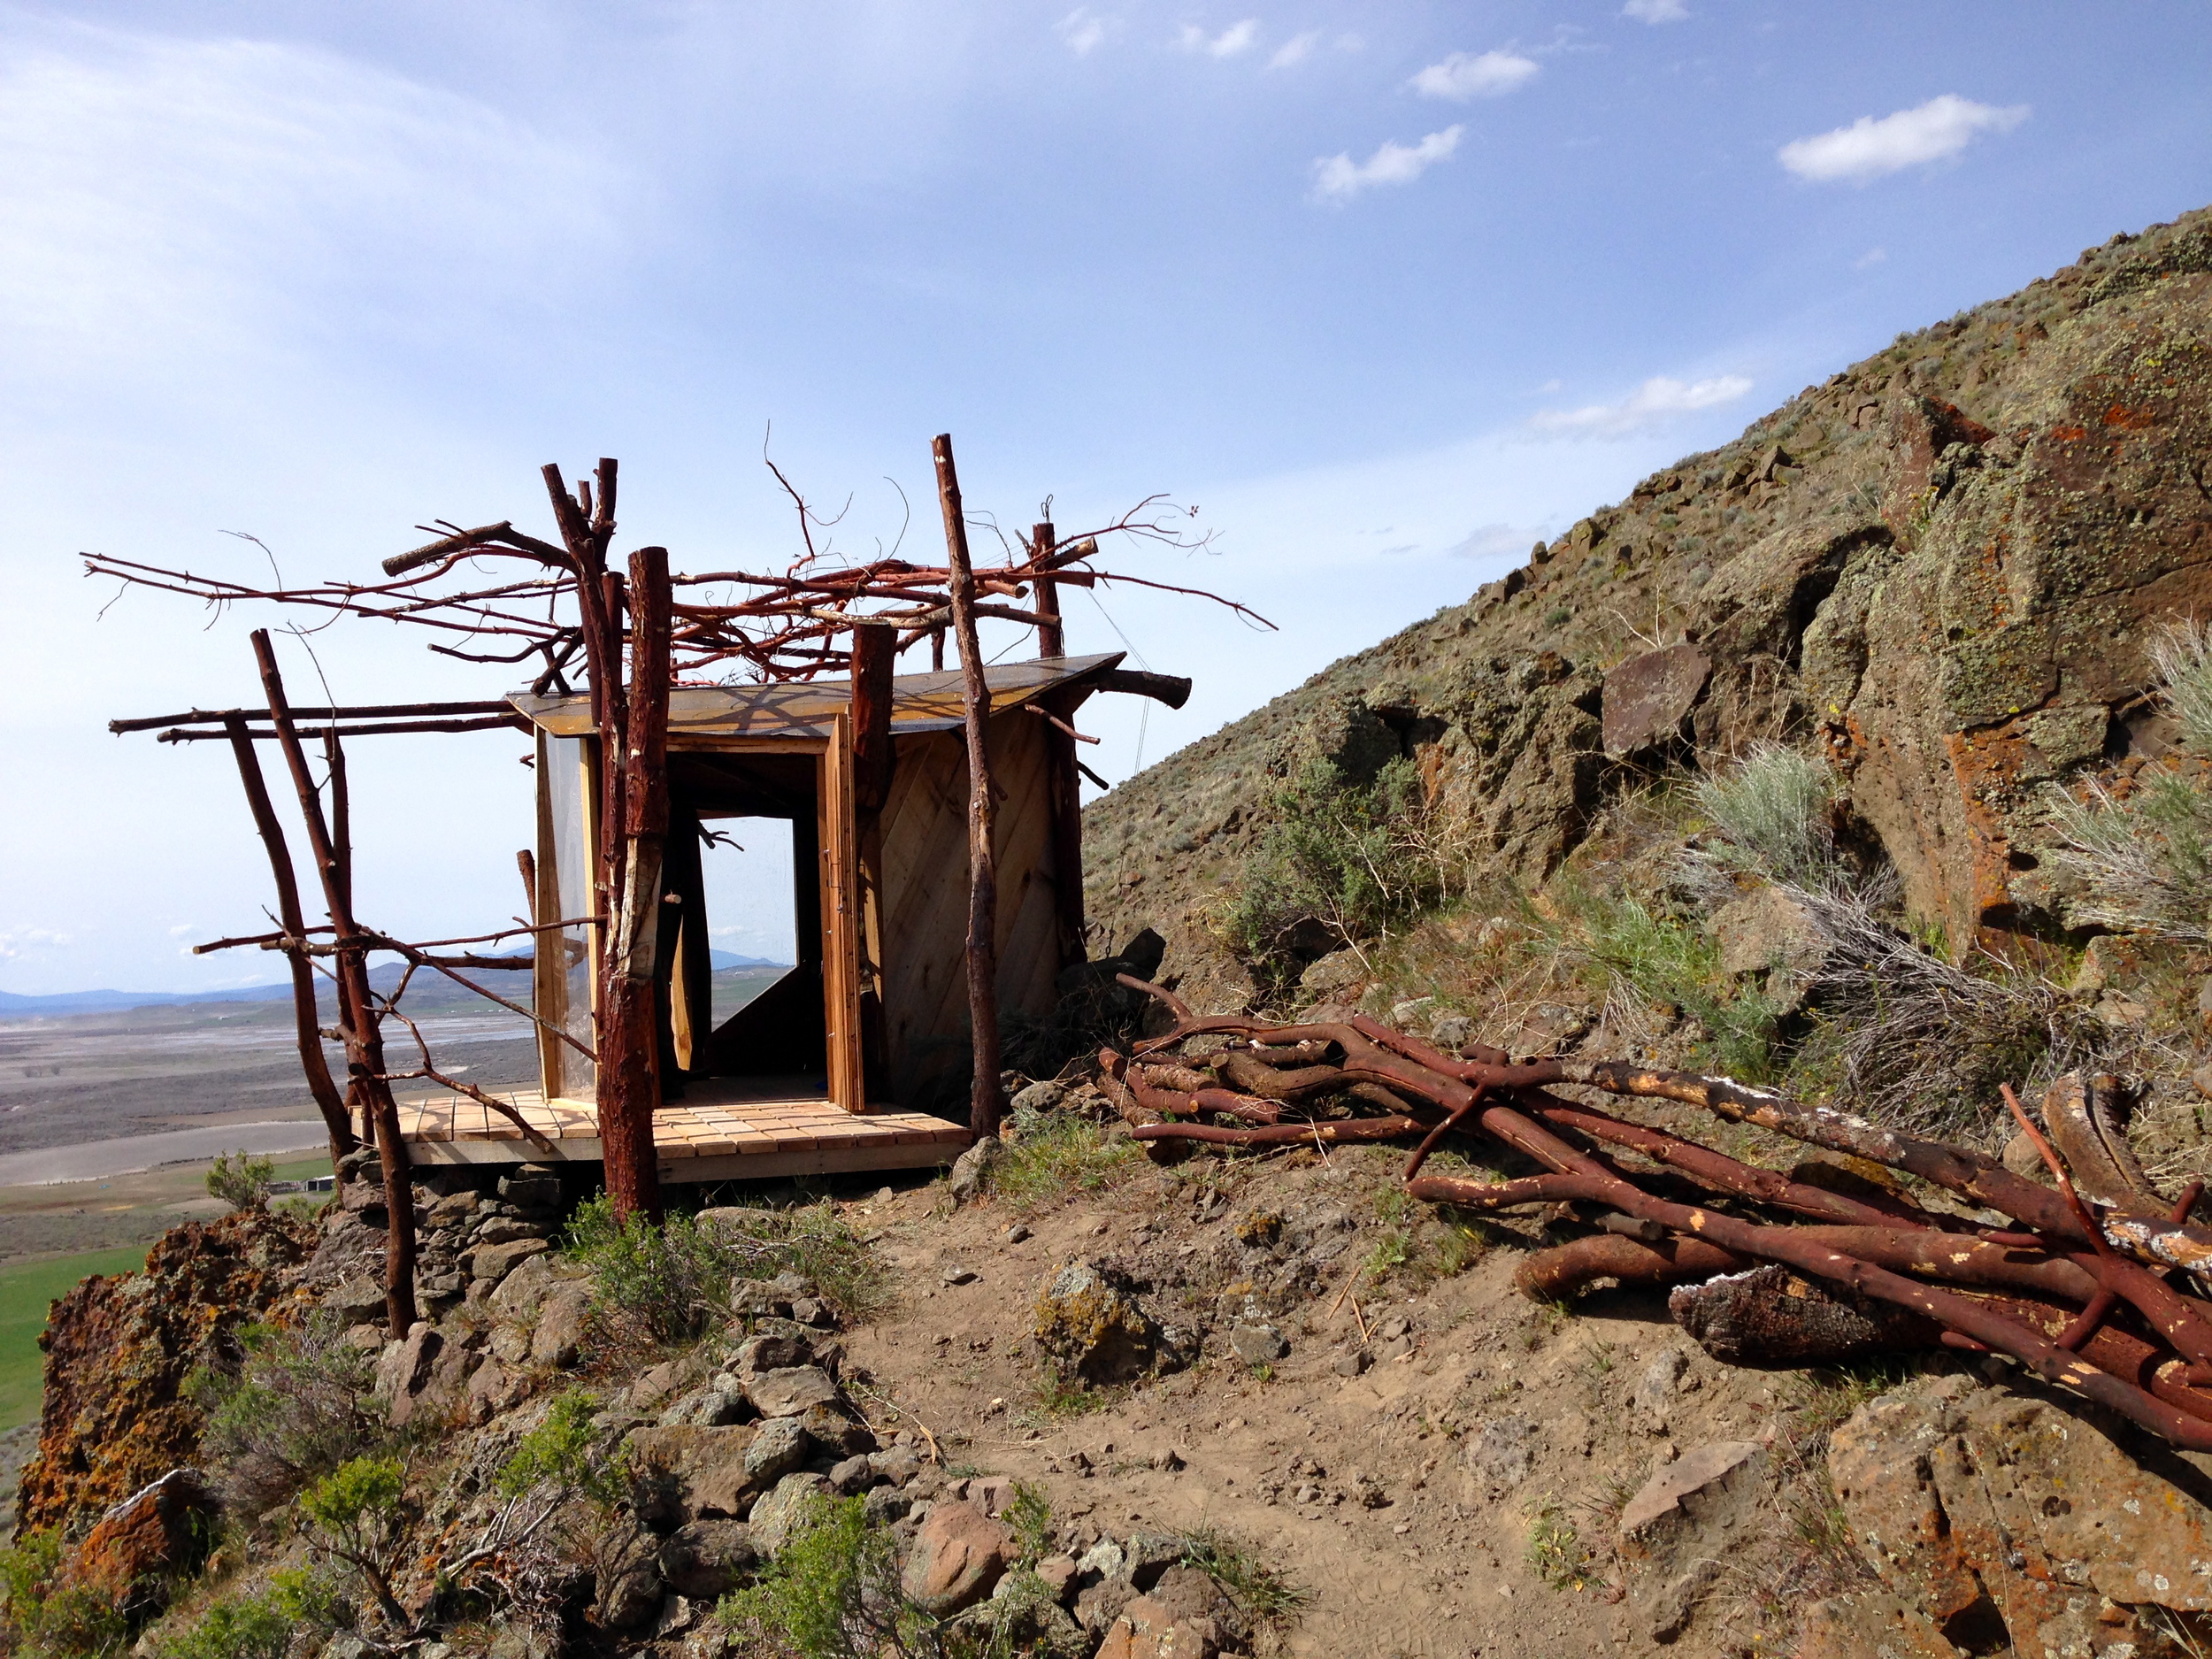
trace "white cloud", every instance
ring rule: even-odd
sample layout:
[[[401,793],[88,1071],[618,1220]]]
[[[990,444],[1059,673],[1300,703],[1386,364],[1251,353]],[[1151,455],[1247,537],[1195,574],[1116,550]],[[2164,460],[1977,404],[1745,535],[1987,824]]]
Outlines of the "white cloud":
[[[1540,431],[1571,436],[1615,437],[1636,433],[1679,417],[1734,401],[1752,390],[1752,380],[1739,375],[1723,375],[1689,383],[1663,376],[1647,380],[1628,397],[1616,403],[1589,405],[1575,410],[1540,411],[1530,423]]]
[[[457,291],[515,292],[518,272],[535,299],[567,247],[602,247],[612,227],[597,204],[612,195],[610,170],[485,106],[311,48],[242,41],[178,41],[83,29],[62,37],[70,50],[22,50],[0,66],[0,221],[9,225],[9,258],[0,265],[0,350],[19,364],[33,353],[79,375],[91,361],[121,362],[141,374],[150,361],[270,336],[273,316],[321,332],[340,314],[354,330],[389,318],[419,333],[424,316],[449,315]]]
[[[1490,50],[1475,56],[1457,51],[1419,71],[1409,82],[1421,96],[1464,101],[1479,96],[1497,96],[1514,90],[1539,73],[1539,65],[1533,59],[1504,50]]]
[[[1982,132],[2008,132],[2028,118],[2029,105],[1992,106],[1946,93],[1921,105],[1881,118],[1863,117],[1850,126],[1786,143],[1778,151],[1780,163],[1792,173],[1812,181],[1847,180],[1861,183],[1916,165],[1930,164],[1955,156]]]
[[[1878,246],[1870,250],[1853,262],[1853,269],[1864,270],[1884,262],[1887,257],[1886,248]]]
[[[1341,202],[1374,185],[1405,185],[1418,178],[1429,166],[1451,156],[1457,147],[1464,128],[1457,124],[1425,136],[1417,145],[1408,146],[1386,140],[1365,163],[1355,163],[1348,152],[1315,161],[1314,195],[1317,200]]]
[[[67,949],[73,941],[69,934],[44,927],[21,926],[0,931],[0,960],[20,960],[34,952]]]
[[[1301,33],[1284,43],[1271,57],[1269,66],[1277,69],[1288,67],[1302,61],[1310,56],[1321,38],[1320,30]]]
[[[1064,17],[1056,27],[1068,47],[1079,56],[1087,55],[1105,40],[1109,27],[1109,21],[1087,7],[1079,7]]]
[[[180,924],[171,927],[167,930],[170,937],[181,939],[190,937],[199,930],[195,924]]]
[[[1525,557],[1532,545],[1545,539],[1540,526],[1494,522],[1478,526],[1458,542],[1446,549],[1447,557],[1488,559],[1509,555]]]
[[[1684,0],[1626,0],[1621,15],[1651,25],[1655,25],[1683,20],[1690,15]]]
[[[1179,37],[1179,44],[1186,50],[1199,51],[1217,58],[1225,58],[1240,55],[1250,49],[1256,42],[1259,27],[1257,19],[1246,19],[1231,26],[1217,35],[1210,36],[1195,25],[1185,25]]]

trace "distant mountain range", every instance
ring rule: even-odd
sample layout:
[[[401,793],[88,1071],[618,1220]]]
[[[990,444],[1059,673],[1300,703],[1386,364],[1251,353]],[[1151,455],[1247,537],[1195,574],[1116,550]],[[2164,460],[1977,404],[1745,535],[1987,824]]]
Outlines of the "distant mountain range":
[[[288,999],[292,990],[288,980],[256,986],[194,993],[135,992],[104,989],[41,995],[24,995],[0,991],[0,1014],[67,1014],[107,1011],[165,1005],[229,1002],[256,1002]],[[714,971],[786,967],[791,964],[715,949],[710,952]],[[387,964],[372,970],[372,983],[383,990],[396,983],[402,971],[398,964]]]

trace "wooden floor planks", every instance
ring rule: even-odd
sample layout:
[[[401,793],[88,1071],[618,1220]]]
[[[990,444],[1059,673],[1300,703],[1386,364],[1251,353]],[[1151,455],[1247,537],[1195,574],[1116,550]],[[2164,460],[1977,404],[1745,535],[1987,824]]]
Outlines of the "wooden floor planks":
[[[691,1098],[664,1106],[655,1116],[655,1141],[664,1180],[744,1179],[755,1165],[764,1179],[798,1171],[932,1167],[950,1161],[970,1143],[964,1127],[926,1114],[889,1110],[849,1115],[825,1098],[710,1099],[713,1086],[693,1086]],[[525,1162],[549,1156],[505,1117],[463,1095],[441,1094],[399,1102],[402,1133],[422,1163]],[[559,1099],[549,1102],[536,1090],[522,1090],[510,1096],[520,1117],[554,1145],[553,1158],[595,1162],[601,1156],[596,1115],[589,1103]]]

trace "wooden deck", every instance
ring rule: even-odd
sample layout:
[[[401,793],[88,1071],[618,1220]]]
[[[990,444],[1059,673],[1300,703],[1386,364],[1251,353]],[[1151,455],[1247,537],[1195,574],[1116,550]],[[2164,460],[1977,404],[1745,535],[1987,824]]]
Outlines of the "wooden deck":
[[[795,1175],[938,1167],[956,1158],[971,1141],[965,1127],[924,1114],[886,1110],[850,1115],[826,1098],[787,1095],[764,1097],[743,1082],[694,1084],[684,1099],[664,1106],[656,1114],[655,1136],[661,1181],[677,1183],[787,1178]],[[414,1160],[420,1164],[599,1161],[603,1156],[593,1105],[559,1098],[549,1102],[535,1089],[506,1094],[528,1122],[551,1142],[551,1153],[529,1141],[511,1121],[468,1098],[444,1092],[399,1102],[402,1132]]]

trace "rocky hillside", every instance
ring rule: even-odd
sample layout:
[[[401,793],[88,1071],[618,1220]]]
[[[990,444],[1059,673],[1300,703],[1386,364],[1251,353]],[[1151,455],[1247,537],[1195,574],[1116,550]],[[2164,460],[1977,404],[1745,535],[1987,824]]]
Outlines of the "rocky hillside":
[[[2163,750],[2170,729],[2141,693],[2153,677],[2145,649],[2163,618],[2212,615],[2212,209],[2109,242],[2028,288],[1920,331],[1798,396],[1717,450],[1686,457],[1532,553],[1528,565],[1152,767],[1091,805],[1086,816],[1090,913],[1117,941],[1148,924],[1170,940],[1169,966],[1208,1004],[1233,1008],[1253,996],[1252,979],[1221,942],[1217,907],[1271,818],[1270,799],[1302,755],[1322,753],[1356,776],[1398,755],[1417,760],[1428,792],[1470,826],[1479,874],[1534,887],[1559,868],[1611,799],[1671,766],[1693,767],[1770,737],[1820,749],[1839,770],[1852,818],[1901,878],[1905,911],[1939,927],[1954,955],[1978,945],[2012,956],[2069,931],[2069,888],[2048,867],[2041,785],[2085,770],[2128,772]]]

